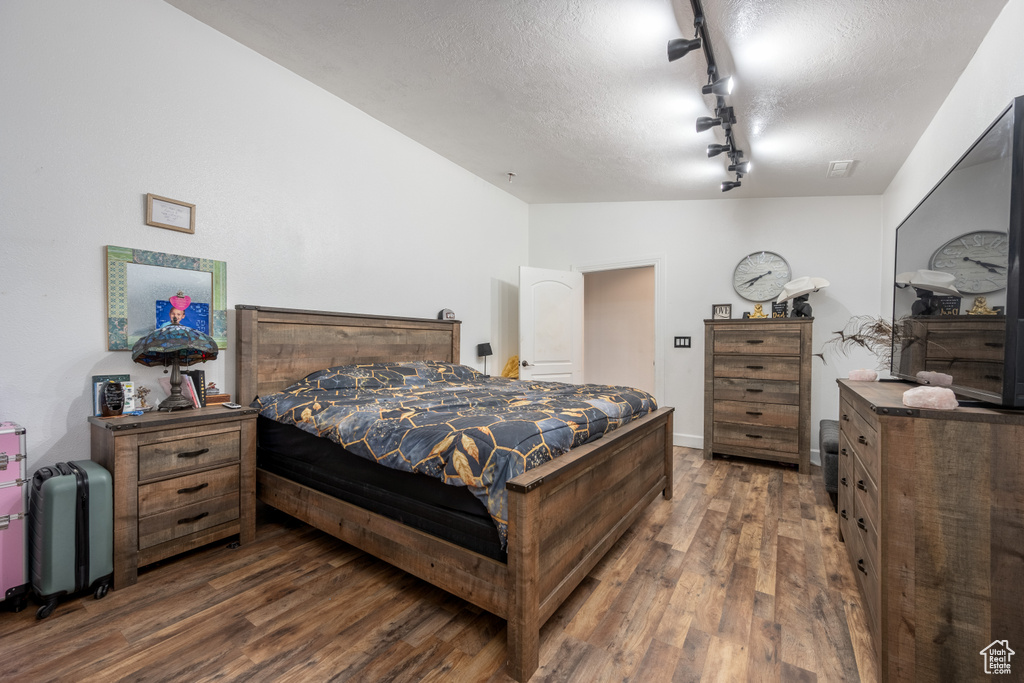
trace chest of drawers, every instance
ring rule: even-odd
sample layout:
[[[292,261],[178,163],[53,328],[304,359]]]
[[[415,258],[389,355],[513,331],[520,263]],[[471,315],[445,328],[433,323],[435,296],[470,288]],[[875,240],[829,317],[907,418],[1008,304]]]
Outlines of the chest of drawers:
[[[704,457],[709,460],[716,453],[772,460],[797,464],[801,473],[808,472],[810,445],[810,368],[812,318],[798,319],[734,320],[705,320],[705,392]]]
[[[859,589],[879,661],[880,681],[977,680],[984,678],[982,652],[995,642],[1024,643],[1024,553],[1024,413],[971,407],[946,412],[903,407],[901,394],[912,386],[898,382],[851,382],[840,379],[839,528]]]
[[[92,459],[106,467],[112,474],[114,487],[114,588],[119,588],[137,582],[137,568],[235,534],[243,544],[255,539],[255,408],[230,410],[218,405],[194,410],[112,418],[92,417]]]

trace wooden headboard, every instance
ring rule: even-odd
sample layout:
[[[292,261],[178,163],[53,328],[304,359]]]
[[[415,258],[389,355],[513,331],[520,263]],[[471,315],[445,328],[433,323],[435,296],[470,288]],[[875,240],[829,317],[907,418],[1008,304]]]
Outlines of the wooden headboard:
[[[448,321],[236,305],[236,402],[246,405],[256,397],[281,390],[315,371],[333,366],[360,363],[430,360],[460,363],[460,321]]]

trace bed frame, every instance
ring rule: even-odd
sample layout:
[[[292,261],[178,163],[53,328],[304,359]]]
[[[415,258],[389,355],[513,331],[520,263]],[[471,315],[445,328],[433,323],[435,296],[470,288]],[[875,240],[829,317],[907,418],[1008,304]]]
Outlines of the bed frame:
[[[507,620],[508,668],[515,680],[527,681],[539,665],[539,629],[658,494],[672,497],[672,408],[663,408],[592,443],[580,447],[508,481],[508,563],[502,563],[265,471],[257,469],[257,497],[264,502],[494,614]],[[236,310],[237,342],[237,402],[247,405],[254,397],[283,389],[313,371],[342,364],[415,360],[460,361],[460,322],[401,318],[237,305]]]

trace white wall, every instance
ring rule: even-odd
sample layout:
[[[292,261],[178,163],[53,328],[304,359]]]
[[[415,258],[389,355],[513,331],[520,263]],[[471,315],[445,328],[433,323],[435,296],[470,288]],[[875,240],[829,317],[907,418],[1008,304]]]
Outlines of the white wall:
[[[3,249],[0,294],[5,322],[0,331],[0,417],[27,427],[30,469],[59,460],[89,458],[90,375],[123,372],[156,389],[159,370],[134,365],[126,352],[106,352],[105,244],[226,261],[230,345],[233,341],[233,306],[238,303],[433,318],[441,308],[452,308],[463,322],[462,362],[482,368],[475,344],[490,340],[496,366],[517,350],[513,303],[518,266],[527,262],[527,206],[316,87],[159,0],[4,0],[0,5],[0,217]],[[144,195],[149,192],[197,204],[195,236],[144,225]],[[201,366],[212,380],[233,391],[235,357],[230,347],[215,361]]]
[[[887,312],[891,311],[891,281],[896,228],[969,147],[998,116],[1014,97],[1024,95],[1024,69],[1019,68],[1024,61],[1024,0],[1009,0],[959,79],[882,197],[883,219],[881,308]],[[964,231],[973,230],[973,226],[965,226]]]
[[[795,276],[824,276],[832,286],[810,296],[815,318],[813,334],[815,350],[853,315],[878,314],[880,271],[878,260],[881,200],[878,196],[620,203],[530,205],[530,264],[539,267],[568,269],[592,264],[662,256],[665,264],[666,296],[660,315],[666,347],[664,368],[665,389],[661,404],[675,406],[675,444],[698,447],[703,445],[704,319],[709,318],[712,304],[732,302],[734,318],[753,307],[735,294],[731,284],[733,269],[743,256],[755,250],[774,250],[787,259]],[[876,366],[876,358],[857,352],[848,358],[829,357],[827,366],[815,358],[812,373],[812,444],[816,450],[818,420],[838,414],[838,390],[834,382],[852,368]],[[693,336],[693,349],[674,349],[671,343],[673,335]]]

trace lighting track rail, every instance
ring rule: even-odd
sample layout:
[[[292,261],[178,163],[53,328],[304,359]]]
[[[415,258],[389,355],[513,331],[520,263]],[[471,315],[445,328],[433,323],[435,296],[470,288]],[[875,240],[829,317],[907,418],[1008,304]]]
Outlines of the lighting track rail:
[[[741,178],[751,170],[751,161],[741,161],[745,153],[736,146],[733,131],[736,121],[732,106],[727,105],[726,98],[732,91],[733,77],[720,74],[708,32],[701,0],[690,0],[694,16],[695,35],[693,39],[673,39],[668,42],[668,60],[671,62],[698,48],[702,48],[707,64],[707,84],[702,87],[702,94],[715,96],[716,104],[713,117],[699,117],[696,122],[696,131],[699,133],[721,125],[725,138],[725,144],[712,144],[708,146],[708,158],[724,153],[730,161],[727,171],[737,174],[735,181],[726,181],[721,184],[721,190],[724,192],[741,186]]]

